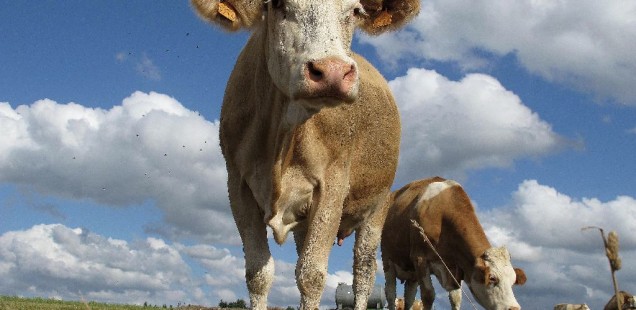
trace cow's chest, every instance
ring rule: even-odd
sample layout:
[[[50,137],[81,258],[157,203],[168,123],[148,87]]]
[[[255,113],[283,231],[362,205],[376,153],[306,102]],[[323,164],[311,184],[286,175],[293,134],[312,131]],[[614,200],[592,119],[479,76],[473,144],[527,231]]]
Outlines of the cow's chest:
[[[324,120],[318,117],[309,120],[284,132],[279,132],[271,157],[265,156],[255,158],[254,173],[248,176],[248,183],[259,206],[263,210],[265,222],[273,229],[275,237],[279,242],[284,241],[287,232],[298,225],[302,225],[308,217],[312,207],[317,204],[326,187],[340,189],[336,191],[343,197],[347,195],[349,183],[348,178],[350,143],[349,131],[344,128],[336,130],[326,126]]]

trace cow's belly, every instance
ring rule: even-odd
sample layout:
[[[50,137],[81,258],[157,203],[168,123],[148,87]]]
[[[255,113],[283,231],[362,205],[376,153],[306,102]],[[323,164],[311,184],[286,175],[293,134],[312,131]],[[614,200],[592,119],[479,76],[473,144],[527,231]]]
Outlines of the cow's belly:
[[[403,268],[397,264],[394,264],[394,268],[396,272],[396,277],[402,281],[413,280],[417,279],[416,276],[415,270],[407,268]]]
[[[443,288],[448,291],[456,289],[459,287],[455,281],[460,281],[463,279],[453,279],[453,277],[448,271],[442,262],[438,261],[433,262],[429,263],[430,270],[431,270],[438,280]]]

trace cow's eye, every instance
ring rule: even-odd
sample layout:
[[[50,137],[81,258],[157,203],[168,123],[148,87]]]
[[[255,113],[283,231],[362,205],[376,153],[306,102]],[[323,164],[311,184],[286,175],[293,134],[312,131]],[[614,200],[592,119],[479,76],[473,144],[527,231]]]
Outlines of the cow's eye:
[[[497,277],[494,275],[490,275],[489,278],[489,285],[490,283],[493,287],[494,286],[498,285],[499,281]]]

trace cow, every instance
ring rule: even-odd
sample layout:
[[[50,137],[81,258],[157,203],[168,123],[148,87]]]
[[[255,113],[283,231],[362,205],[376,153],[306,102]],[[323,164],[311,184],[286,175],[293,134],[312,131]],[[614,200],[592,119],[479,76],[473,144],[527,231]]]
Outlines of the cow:
[[[405,309],[404,304],[404,299],[402,298],[396,298],[395,303],[395,310],[422,310],[422,302],[418,300],[415,300],[410,309]]]
[[[621,301],[621,310],[636,309],[636,299],[633,295],[629,293],[624,291],[621,291],[617,294],[622,298]],[[605,306],[603,310],[619,310],[618,307],[616,295],[615,293]]]
[[[585,304],[568,304],[562,303],[564,304],[559,304],[555,305],[554,310],[590,310],[590,308]]]
[[[227,168],[230,205],[243,246],[245,258],[245,276],[252,309],[265,309],[274,274],[274,261],[269,249],[267,227],[271,228],[275,242],[284,243],[289,232],[293,232],[298,258],[295,271],[301,309],[317,309],[326,282],[329,253],[336,239],[340,246],[344,239],[355,232],[353,272],[354,278],[355,310],[366,309],[368,296],[375,280],[376,263],[375,258],[390,199],[390,190],[396,170],[400,138],[400,121],[396,104],[385,79],[368,61],[351,50],[352,35],[357,27],[371,34],[377,34],[403,26],[419,12],[420,0],[191,0],[192,5],[202,18],[229,31],[244,29],[251,30],[251,36],[239,56],[226,86],[220,118],[220,144]]]
[[[435,275],[444,289],[448,291],[452,309],[460,309],[462,294],[460,281],[464,281],[480,305],[487,309],[521,309],[512,292],[512,284],[525,284],[526,276],[522,269],[512,267],[508,250],[504,247],[492,247],[486,236],[468,196],[457,182],[439,177],[434,177],[409,183],[392,194],[392,204],[389,210],[382,233],[381,249],[385,280],[385,289],[390,310],[395,310],[396,278],[405,282],[405,309],[410,309],[413,304],[418,284],[421,289],[422,309],[427,310],[432,309],[435,293],[432,285],[431,274]]]

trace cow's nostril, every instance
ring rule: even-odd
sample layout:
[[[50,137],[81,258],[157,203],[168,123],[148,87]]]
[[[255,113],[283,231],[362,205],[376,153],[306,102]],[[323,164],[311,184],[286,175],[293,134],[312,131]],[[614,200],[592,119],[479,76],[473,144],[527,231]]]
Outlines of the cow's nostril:
[[[315,63],[313,62],[309,62],[307,65],[309,76],[312,80],[317,82],[318,81],[322,80],[324,75],[323,72],[323,71],[316,67]]]
[[[356,75],[356,70],[354,65],[351,65],[348,71],[344,74],[343,79],[355,79]]]

